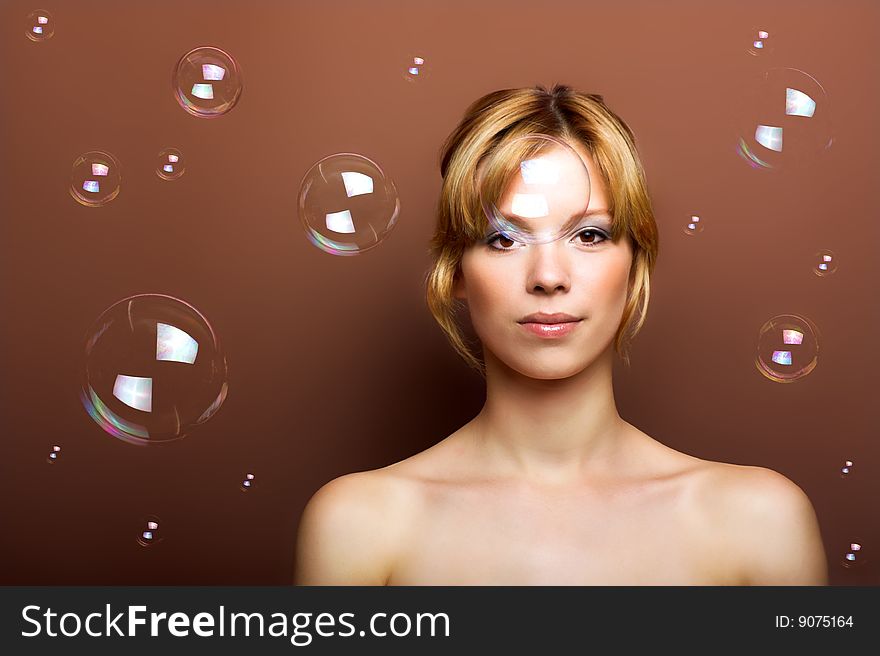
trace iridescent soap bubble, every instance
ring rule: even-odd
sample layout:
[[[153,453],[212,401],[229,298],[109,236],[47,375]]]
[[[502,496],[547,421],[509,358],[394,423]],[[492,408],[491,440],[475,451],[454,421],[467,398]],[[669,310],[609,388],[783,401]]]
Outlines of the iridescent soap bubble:
[[[228,53],[216,47],[204,46],[193,49],[182,56],[178,62],[173,74],[173,87],[176,98],[181,107],[194,116],[206,118],[215,118],[229,112],[238,101],[242,90],[242,79],[240,67]]]
[[[61,446],[57,445],[53,445],[52,449],[49,453],[47,457],[47,463],[53,464],[59,461],[61,449]]]
[[[739,130],[737,152],[751,167],[768,170],[805,167],[814,163],[832,144],[832,126],[828,99],[825,90],[815,78],[800,70],[788,68],[773,68],[761,73],[751,88],[743,93],[743,113]]]
[[[227,396],[227,368],[226,361],[212,327],[200,312],[184,301],[162,294],[143,294],[122,299],[103,312],[88,331],[85,346],[85,370],[80,398],[87,412],[100,427],[112,436],[132,444],[143,445],[158,444],[180,439],[215,414]]]
[[[51,13],[45,10],[41,9],[30,12],[26,18],[25,23],[25,34],[31,40],[37,42],[42,42],[48,40],[54,35],[55,27],[55,20]]]
[[[753,27],[749,32],[750,42],[747,49],[748,53],[754,56],[768,56],[773,50],[773,41],[769,31],[760,27]]]
[[[804,317],[786,314],[776,316],[767,321],[760,329],[755,363],[758,370],[762,375],[775,382],[786,383],[793,382],[809,374],[817,366],[819,347],[819,330],[812,321]]]
[[[169,147],[161,150],[157,157],[156,172],[159,177],[165,180],[174,180],[182,176],[185,170],[185,161],[182,154],[178,149]]]
[[[409,82],[416,82],[424,79],[430,76],[430,68],[427,64],[425,58],[418,54],[407,57],[405,69],[403,73],[403,78]]]
[[[162,541],[163,537],[160,529],[161,519],[154,515],[148,515],[141,520],[139,532],[137,536],[137,543],[145,547],[152,546]]]
[[[837,269],[837,263],[835,255],[832,251],[824,249],[817,252],[814,257],[814,263],[813,272],[818,276],[823,277],[834,273]]]
[[[842,559],[842,565],[847,568],[855,568],[864,566],[868,561],[868,555],[863,542],[857,538],[849,543],[844,551],[844,555]]]
[[[333,255],[349,256],[363,253],[377,246],[386,238],[397,222],[400,209],[400,201],[394,183],[375,162],[361,155],[350,153],[340,153],[323,158],[311,167],[302,180],[298,200],[299,216],[309,241],[322,250]]]
[[[240,487],[242,491],[247,491],[252,490],[255,483],[255,478],[253,473],[247,473],[244,479],[241,483]]]
[[[701,233],[704,227],[704,223],[699,215],[691,215],[686,221],[682,231],[687,235],[693,235]]]
[[[843,466],[840,470],[840,474],[841,478],[848,478],[851,474],[853,470],[854,465],[852,461],[849,460],[845,461]]]
[[[119,194],[121,181],[121,170],[118,162],[113,155],[103,151],[90,151],[78,157],[73,164],[69,191],[72,197],[80,204],[91,207],[97,207],[107,204]]]
[[[508,239],[527,244],[546,243],[578,233],[589,205],[591,185],[588,170],[580,156],[570,145],[560,139],[540,134],[530,134],[501,142],[477,168],[477,183],[482,207],[490,228]]]

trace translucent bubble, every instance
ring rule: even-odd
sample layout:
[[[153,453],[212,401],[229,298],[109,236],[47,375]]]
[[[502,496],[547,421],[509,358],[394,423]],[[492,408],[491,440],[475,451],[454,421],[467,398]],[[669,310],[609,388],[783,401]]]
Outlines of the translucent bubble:
[[[683,228],[683,232],[688,235],[694,235],[703,231],[704,223],[698,215],[691,215],[686,222]]]
[[[182,56],[178,62],[173,75],[173,87],[176,98],[181,107],[194,116],[206,118],[214,118],[229,112],[238,101],[242,90],[242,79],[240,67],[230,55],[219,48],[204,46],[193,49]]]
[[[769,31],[760,27],[754,27],[750,30],[749,37],[750,37],[747,52],[754,56],[761,56],[766,57],[772,53],[773,49],[773,41]]]
[[[430,76],[430,68],[427,64],[424,56],[417,54],[407,58],[405,69],[403,73],[403,78],[409,82],[416,82],[424,79]]]
[[[860,539],[857,539],[847,545],[842,561],[842,565],[847,568],[863,567],[868,561],[868,554],[863,543]]]
[[[156,172],[159,177],[165,180],[175,180],[182,176],[185,170],[185,161],[182,154],[178,149],[169,147],[160,151],[157,157],[157,161]]]
[[[61,450],[61,446],[57,445],[53,445],[52,449],[49,453],[47,459],[47,463],[53,464],[59,461],[60,454]]]
[[[360,254],[374,248],[386,238],[397,222],[400,206],[397,190],[393,182],[375,162],[361,155],[350,153],[341,153],[328,156],[314,164],[305,175],[301,184],[298,201],[299,215],[309,241],[322,250],[333,255],[347,256]]]
[[[162,541],[163,538],[160,529],[161,519],[154,515],[149,515],[141,520],[140,525],[141,527],[137,537],[138,544],[145,547],[154,545]]]
[[[752,168],[767,169],[800,168],[813,164],[832,144],[832,129],[829,104],[825,90],[815,78],[800,70],[788,68],[774,68],[761,73],[751,88],[743,92],[744,110],[739,130],[738,153]]]
[[[29,13],[25,21],[25,34],[31,40],[37,42],[42,42],[48,40],[54,35],[55,27],[55,20],[51,13],[43,9],[39,9]]]
[[[78,157],[73,163],[70,188],[71,195],[76,201],[85,206],[96,207],[104,205],[111,201],[119,194],[121,181],[121,170],[118,162],[113,155],[103,151],[90,151]]]
[[[216,413],[227,396],[227,365],[214,331],[202,314],[188,303],[172,297],[158,294],[144,294],[123,299],[104,311],[88,331],[85,346],[85,367],[81,400],[87,412],[99,426],[109,434],[131,444],[144,445],[162,443],[183,438],[196,426],[203,423]]]
[[[840,471],[841,478],[847,478],[851,475],[854,466],[852,461],[848,460],[844,462],[844,464]]]
[[[501,143],[478,167],[477,179],[482,207],[491,229],[513,240],[524,243],[545,243],[575,234],[579,229],[589,205],[591,184],[588,170],[580,156],[573,148],[560,139],[538,134],[530,134]]]
[[[241,486],[241,491],[248,491],[252,489],[255,483],[254,474],[250,473],[247,473],[244,480],[242,481]]]
[[[823,277],[834,273],[837,269],[837,263],[835,255],[831,250],[820,250],[815,254],[813,272],[818,276]]]
[[[758,337],[757,355],[755,361],[758,371],[774,382],[786,383],[793,382],[809,374],[817,366],[819,346],[819,330],[808,318],[795,315],[779,315],[770,319],[761,327]]]

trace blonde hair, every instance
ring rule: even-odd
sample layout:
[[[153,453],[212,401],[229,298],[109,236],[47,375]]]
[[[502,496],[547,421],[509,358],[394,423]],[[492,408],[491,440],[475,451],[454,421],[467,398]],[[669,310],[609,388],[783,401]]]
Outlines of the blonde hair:
[[[647,187],[645,174],[636,149],[634,136],[627,124],[606,106],[601,95],[580,93],[558,83],[549,91],[543,87],[498,90],[482,97],[469,106],[462,119],[440,150],[440,170],[443,181],[438,205],[436,229],[429,245],[433,263],[426,276],[426,298],[428,307],[452,346],[467,363],[485,378],[485,363],[478,359],[465,340],[454,315],[464,302],[453,297],[453,287],[465,249],[484,236],[488,223],[481,206],[475,171],[483,160],[518,137],[530,134],[542,134],[585,146],[608,185],[613,241],[627,235],[633,246],[633,263],[630,270],[628,294],[622,318],[614,340],[615,350],[629,367],[629,342],[639,331],[645,321],[650,293],[650,276],[653,272],[659,247],[659,236]],[[508,176],[511,166],[501,166],[495,173],[492,186],[497,189],[500,176]]]

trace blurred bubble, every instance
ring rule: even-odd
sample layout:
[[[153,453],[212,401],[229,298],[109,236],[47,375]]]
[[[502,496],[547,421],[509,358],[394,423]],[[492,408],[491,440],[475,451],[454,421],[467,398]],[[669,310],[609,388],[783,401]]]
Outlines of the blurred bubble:
[[[49,453],[47,459],[47,463],[53,464],[59,461],[61,449],[60,445],[53,445],[52,449]]]
[[[197,117],[214,118],[229,112],[238,101],[242,90],[242,79],[240,67],[230,55],[219,48],[204,46],[193,49],[182,56],[178,62],[173,75],[173,85],[176,99],[183,109]]]
[[[393,182],[375,162],[361,155],[350,153],[341,153],[328,156],[314,164],[305,175],[301,184],[298,201],[299,215],[309,241],[321,250],[334,255],[347,256],[360,254],[374,248],[386,238],[397,222],[400,206],[397,190]]]
[[[848,460],[844,462],[844,465],[840,471],[840,476],[843,478],[848,478],[852,471],[854,466],[852,461]]]
[[[227,364],[214,331],[202,314],[188,303],[166,295],[143,294],[122,299],[103,312],[88,330],[85,347],[85,367],[81,400],[87,412],[100,427],[110,435],[132,444],[149,445],[180,439],[215,414],[227,396]]]
[[[529,134],[499,144],[478,167],[477,179],[482,207],[491,229],[515,241],[534,244],[544,243],[571,236],[579,230],[589,205],[591,187],[588,170],[580,156],[573,148],[560,139],[539,134]]]
[[[704,225],[700,217],[696,215],[691,215],[683,227],[684,233],[688,235],[694,235],[703,231]]]
[[[26,18],[25,24],[25,34],[31,40],[37,42],[42,42],[48,40],[54,35],[55,27],[55,21],[53,16],[47,10],[41,9],[30,12]]]
[[[103,151],[90,151],[80,156],[74,161],[72,169],[70,189],[71,196],[80,204],[91,207],[97,207],[107,204],[119,194],[121,181],[121,171],[119,163],[111,154]]]
[[[774,68],[761,73],[751,88],[743,93],[744,109],[739,130],[738,153],[752,168],[767,169],[799,168],[811,165],[832,145],[832,129],[829,104],[824,88],[815,78],[800,70],[788,68]]]
[[[832,274],[837,270],[837,264],[835,256],[833,252],[829,250],[821,250],[815,254],[814,260],[815,264],[813,270],[816,275],[822,277]]]
[[[241,486],[242,491],[248,491],[254,488],[253,487],[255,482],[254,478],[254,474],[251,473],[247,473],[245,479],[242,481]]]
[[[403,75],[404,79],[410,82],[417,82],[430,76],[430,68],[426,63],[425,58],[418,55],[408,57]]]
[[[842,565],[846,568],[854,568],[864,566],[868,561],[867,552],[861,540],[857,539],[847,545],[842,561]]]
[[[773,50],[773,42],[768,30],[757,27],[753,27],[750,32],[750,42],[746,52],[754,56],[767,56],[771,54]]]
[[[758,337],[757,355],[755,361],[758,371],[774,382],[786,383],[793,382],[809,374],[817,366],[819,346],[819,331],[813,322],[807,318],[795,315],[779,315],[770,319],[761,327]]]
[[[156,172],[159,177],[165,180],[175,180],[183,175],[185,168],[185,162],[182,154],[177,148],[165,148],[158,153]]]
[[[160,531],[160,525],[161,521],[156,515],[149,515],[141,520],[141,527],[137,537],[137,541],[140,545],[145,547],[154,545],[162,541],[163,537]]]

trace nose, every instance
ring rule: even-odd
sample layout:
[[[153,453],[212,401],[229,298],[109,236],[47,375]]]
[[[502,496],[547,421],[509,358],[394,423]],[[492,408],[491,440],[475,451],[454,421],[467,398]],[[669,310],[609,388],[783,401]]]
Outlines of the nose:
[[[542,244],[532,244],[528,246],[529,250],[527,284],[529,291],[551,293],[557,291],[566,291],[570,288],[571,282],[568,254],[565,252],[563,240],[557,240]]]

